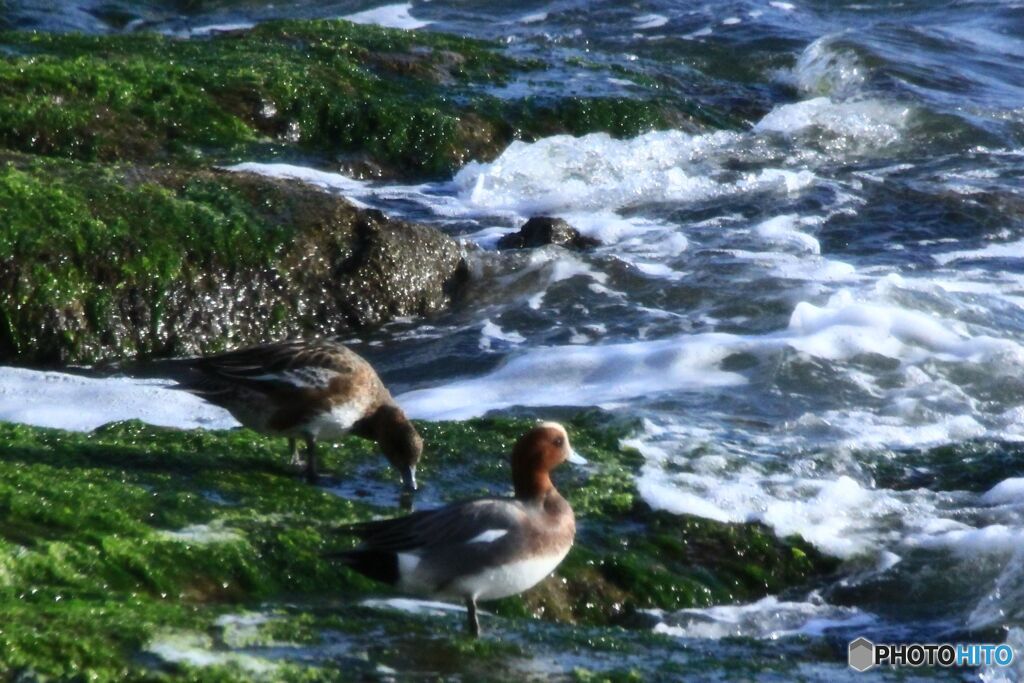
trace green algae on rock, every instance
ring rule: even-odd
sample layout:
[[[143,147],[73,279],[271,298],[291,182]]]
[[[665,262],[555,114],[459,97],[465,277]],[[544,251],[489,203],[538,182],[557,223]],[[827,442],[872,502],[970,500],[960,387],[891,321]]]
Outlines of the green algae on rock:
[[[243,31],[190,41],[149,34],[99,36],[18,32],[0,33],[0,147],[23,152],[93,161],[132,160],[189,162],[205,156],[224,159],[269,143],[323,155],[356,155],[356,167],[366,163],[394,174],[447,174],[471,159],[491,159],[514,138],[562,132],[582,133],[600,131],[623,135],[704,119],[704,110],[653,91],[648,98],[501,99],[488,93],[488,87],[537,68],[539,63],[503,56],[497,44],[429,32],[411,32],[333,21],[274,21]]]
[[[408,315],[424,315],[447,306],[467,275],[459,245],[439,232],[355,209],[340,198],[289,182],[200,170],[203,165],[244,155],[313,157],[357,174],[448,174],[469,160],[494,158],[512,140],[569,132],[607,131],[624,137],[661,126],[696,127],[706,112],[663,96],[643,98],[497,97],[488,88],[541,67],[538,62],[508,58],[495,44],[434,33],[399,31],[338,21],[276,21],[249,30],[190,40],[147,34],[97,35],[0,32],[0,362],[85,363],[112,358],[198,353],[289,336],[338,333]]]
[[[443,309],[456,295],[466,276],[461,246],[436,229],[387,218],[379,212],[358,209],[342,198],[299,183],[235,173],[104,166],[15,156],[0,166],[0,360],[28,362],[90,362],[101,358],[197,353],[296,335],[328,335],[385,322],[399,315],[423,315]]]
[[[367,598],[382,595],[381,587],[324,558],[325,551],[354,542],[333,533],[336,526],[395,511],[364,495],[346,499],[304,484],[288,467],[279,444],[244,430],[209,432],[150,427],[134,422],[113,424],[85,434],[7,424],[0,425],[0,551],[0,672],[59,678],[149,678],[166,675],[233,680],[254,676],[267,664],[277,680],[337,678],[338,668],[372,676],[379,668],[456,673],[471,659],[479,676],[496,663],[511,675],[525,664],[537,642],[568,642],[575,651],[600,659],[601,652],[636,651],[635,637],[609,624],[630,624],[629,614],[646,607],[677,608],[751,599],[811,582],[836,566],[798,539],[778,540],[758,525],[729,525],[651,512],[638,498],[633,481],[641,463],[640,455],[619,445],[626,428],[585,414],[567,422],[575,447],[591,461],[588,466],[562,468],[555,480],[576,509],[579,522],[577,545],[555,575],[527,594],[488,605],[505,645],[463,641],[460,618],[443,621],[360,604]],[[516,437],[532,423],[521,419],[483,419],[463,422],[417,424],[428,445],[423,466],[424,495],[444,500],[509,491],[507,454]],[[373,456],[371,444],[352,439],[323,451],[325,472],[362,490],[388,474],[362,465]],[[290,658],[280,651],[306,651],[336,653]],[[274,653],[272,662],[248,658],[254,652]]]

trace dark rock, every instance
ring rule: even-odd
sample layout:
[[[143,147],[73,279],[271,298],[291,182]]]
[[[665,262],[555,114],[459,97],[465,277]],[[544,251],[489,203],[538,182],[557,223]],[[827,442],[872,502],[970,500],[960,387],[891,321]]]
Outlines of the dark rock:
[[[571,249],[581,250],[599,246],[601,242],[594,238],[582,235],[579,231],[563,219],[545,216],[536,216],[531,218],[515,233],[503,236],[498,242],[497,249],[514,249],[539,247],[552,244]]]
[[[7,171],[9,180],[28,187],[26,202],[47,209],[41,190],[51,186],[62,203],[49,207],[54,225],[52,238],[0,255],[0,318],[0,362],[87,363],[104,359],[194,354],[288,337],[344,334],[399,317],[428,315],[447,307],[469,276],[460,243],[434,228],[389,218],[380,211],[359,209],[343,198],[298,182],[240,173],[138,167],[116,174],[52,165]],[[76,233],[74,217],[93,214]],[[130,239],[106,235],[121,229]],[[51,280],[62,284],[56,295],[52,292]]]

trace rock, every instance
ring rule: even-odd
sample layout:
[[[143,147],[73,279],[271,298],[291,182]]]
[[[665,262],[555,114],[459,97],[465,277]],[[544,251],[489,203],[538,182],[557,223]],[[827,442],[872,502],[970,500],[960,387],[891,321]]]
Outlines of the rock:
[[[4,113],[0,147],[32,154],[92,161],[193,163],[259,155],[268,139],[303,156],[346,154],[366,159],[396,177],[447,177],[470,159],[491,160],[513,140],[602,131],[624,138],[657,128],[695,130],[703,120],[718,121],[706,107],[652,88],[647,97],[494,97],[489,90],[546,68],[543,61],[509,57],[500,43],[473,40],[431,31],[408,31],[330,21],[263,22],[249,30],[214,33],[200,40],[178,40],[162,36],[61,34],[30,31],[8,32],[4,37],[5,53],[0,60],[0,108]],[[90,85],[82,86],[82,71],[89,73]],[[57,107],[61,116],[39,116]]]
[[[334,264],[333,272],[338,276],[333,293],[339,309],[355,328],[384,323],[397,316],[429,314],[445,308],[469,275],[459,246],[453,239],[433,228],[387,218],[382,212],[369,210],[360,212],[353,224],[355,241],[352,256]]]
[[[604,654],[635,665],[658,662],[681,650],[680,641],[653,633],[649,611],[750,603],[768,595],[805,594],[833,573],[840,562],[823,556],[799,538],[780,539],[760,524],[731,524],[649,510],[640,499],[635,480],[646,459],[621,443],[632,428],[590,412],[566,420],[575,447],[588,455],[587,468],[561,468],[557,481],[579,520],[575,545],[555,574],[524,594],[487,603],[489,636],[466,655],[460,614],[421,614],[368,607],[365,600],[396,595],[329,558],[332,551],[352,548],[353,539],[337,534],[339,526],[395,514],[395,499],[332,496],[293,477],[280,444],[244,429],[217,431],[172,429],[122,421],[84,434],[0,422],[0,509],[0,565],[4,571],[0,602],[0,677],[11,670],[32,672],[18,680],[66,680],[70,675],[89,680],[177,680],[175,670],[154,672],[144,651],[152,641],[183,631],[216,637],[216,656],[190,680],[246,680],[245,672],[222,670],[233,647],[257,656],[271,648],[294,653],[295,677],[268,673],[267,680],[377,680],[382,666],[391,667],[397,680],[440,679],[521,681],[523,661],[544,672],[571,651],[570,667]],[[507,451],[532,420],[480,419],[463,422],[418,422],[428,444],[432,495],[441,503],[508,489]],[[363,465],[374,454],[371,443],[352,436],[324,452],[324,468],[341,481],[373,487]],[[557,680],[705,680],[708,668],[692,663],[696,647],[684,650],[688,668],[612,677],[555,676]],[[342,632],[346,648],[365,654],[366,672],[353,675],[353,660],[320,645]],[[482,659],[490,671],[466,669]],[[769,654],[775,666],[784,661],[776,650]],[[450,641],[460,648],[438,657]]]
[[[497,249],[509,249],[532,248],[552,244],[571,249],[582,250],[598,246],[602,243],[594,238],[583,235],[575,228],[563,219],[545,216],[536,216],[531,218],[515,233],[503,236],[498,242]]]
[[[396,317],[426,315],[445,309],[469,276],[460,244],[436,229],[390,218],[378,211],[359,209],[343,198],[294,181],[238,173],[140,167],[116,173],[79,164],[23,163],[23,168],[0,169],[0,194],[13,202],[10,212],[0,207],[0,220],[14,236],[36,230],[31,213],[14,213],[21,202],[37,207],[48,226],[38,240],[14,240],[0,258],[0,321],[0,362],[85,363],[114,358],[192,354],[293,336],[334,335],[384,323]]]

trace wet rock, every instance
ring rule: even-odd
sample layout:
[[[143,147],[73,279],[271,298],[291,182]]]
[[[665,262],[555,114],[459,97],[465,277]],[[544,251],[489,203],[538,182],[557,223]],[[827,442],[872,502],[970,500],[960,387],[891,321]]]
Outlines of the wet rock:
[[[0,361],[66,363],[115,358],[203,353],[222,348],[293,336],[334,335],[384,323],[396,317],[428,315],[446,308],[468,278],[460,244],[434,228],[388,218],[378,211],[359,209],[343,198],[297,182],[236,173],[138,167],[118,174],[78,165],[24,163],[24,168],[0,170],[0,194],[9,197],[10,212],[0,206],[0,217],[13,219],[5,228],[15,236],[35,230],[32,214],[14,213],[21,204],[35,205],[49,227],[38,239],[7,242],[13,252],[0,255],[0,318]]]
[[[387,218],[381,211],[368,210],[359,212],[353,223],[353,249],[350,256],[332,265],[336,278],[335,301],[347,320],[356,327],[380,324],[397,316],[410,315],[424,315],[443,309],[465,281],[468,273],[459,244],[436,229]]]
[[[341,153],[367,159],[395,177],[446,177],[471,159],[491,160],[513,140],[530,140],[559,133],[581,134],[602,131],[624,138],[654,129],[701,130],[704,124],[746,126],[706,107],[652,87],[645,97],[493,97],[483,85],[503,86],[545,67],[542,61],[510,57],[498,43],[473,40],[434,32],[405,31],[333,21],[269,21],[244,31],[218,32],[200,40],[181,40],[155,35],[140,39],[141,34],[87,35],[72,33],[7,32],[4,37],[6,53],[0,61],[0,108],[4,113],[0,147],[27,153],[88,161],[178,162],[249,157],[265,152],[266,143],[328,158]],[[40,116],[38,112],[53,110],[61,115]]]
[[[468,657],[461,614],[426,615],[367,607],[366,600],[396,594],[330,559],[331,551],[351,548],[354,540],[336,532],[338,526],[394,514],[395,498],[328,495],[293,476],[282,443],[243,429],[216,431],[170,429],[124,421],[83,434],[0,422],[0,507],[0,565],[5,573],[0,605],[5,620],[0,635],[0,674],[22,666],[37,679],[149,680],[155,676],[140,652],[178,632],[216,635],[218,657],[235,647],[273,647],[306,668],[289,677],[276,672],[268,680],[352,680],[352,662],[338,658],[338,637],[348,650],[367,653],[367,676],[387,665],[399,680],[424,678],[475,680],[522,680],[523,657],[536,657],[546,671],[568,651],[572,667],[605,653],[635,663],[664,660],[663,645],[678,650],[681,645],[651,633],[650,607],[667,610],[749,602],[790,590],[804,593],[837,567],[798,538],[780,539],[759,524],[730,524],[651,511],[641,502],[634,482],[645,458],[620,443],[629,430],[592,413],[565,420],[576,448],[587,454],[589,466],[559,470],[557,483],[572,505],[578,520],[576,543],[555,574],[522,595],[486,603],[488,637],[474,643]],[[501,457],[533,420],[483,419],[462,422],[420,422],[431,470],[430,505],[509,489],[508,462]],[[366,480],[365,463],[375,455],[372,443],[353,437],[323,451],[324,470],[355,488],[375,489],[380,482]],[[702,674],[686,649],[686,668],[610,680],[678,680],[681,671]],[[237,672],[218,670],[216,658],[190,680],[243,680]],[[322,659],[309,659],[299,645],[328,647]],[[500,673],[467,669],[473,662]],[[782,661],[773,642],[772,661]]]
[[[531,218],[515,233],[503,236],[497,243],[498,249],[509,249],[532,248],[553,244],[571,249],[581,250],[595,247],[601,244],[599,240],[583,235],[575,228],[563,219],[545,216],[536,216]]]

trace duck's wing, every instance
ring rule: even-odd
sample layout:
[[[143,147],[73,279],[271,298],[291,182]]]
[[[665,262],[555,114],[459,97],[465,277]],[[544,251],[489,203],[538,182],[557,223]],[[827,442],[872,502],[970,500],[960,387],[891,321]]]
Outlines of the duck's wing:
[[[513,499],[487,498],[451,505],[433,510],[419,512],[399,518],[374,521],[343,527],[339,531],[357,536],[363,540],[365,550],[395,553],[474,543],[490,543],[521,527],[527,515],[521,503]]]
[[[369,384],[377,385],[375,374],[365,360],[338,343],[325,340],[293,340],[242,349],[188,360],[188,365],[193,371],[181,384],[189,391],[208,396],[230,392],[232,386],[240,386],[263,393],[286,396],[299,393],[328,391],[338,397]]]

